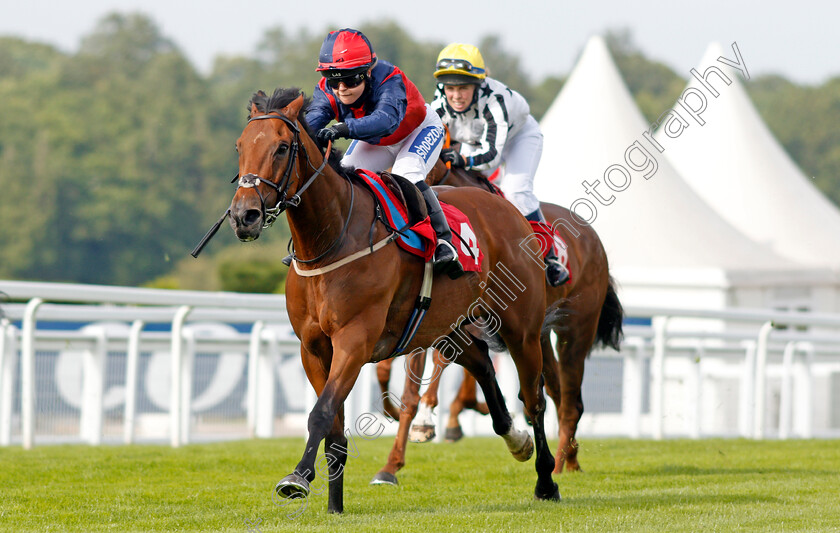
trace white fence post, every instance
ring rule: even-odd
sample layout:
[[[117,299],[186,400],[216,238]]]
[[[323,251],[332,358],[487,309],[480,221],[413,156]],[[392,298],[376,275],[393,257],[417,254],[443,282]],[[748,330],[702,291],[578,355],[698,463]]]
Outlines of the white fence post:
[[[256,436],[256,427],[257,423],[259,395],[258,390],[258,380],[260,351],[262,340],[262,334],[264,327],[264,321],[258,321],[253,324],[250,336],[247,372],[247,388],[246,409],[248,433],[250,437]]]
[[[756,348],[754,340],[743,342],[745,352],[741,372],[739,387],[739,415],[738,419],[739,433],[741,437],[748,438],[751,434],[754,393],[754,386],[755,354]]]
[[[182,409],[183,349],[183,328],[187,315],[191,312],[192,306],[181,306],[176,313],[171,325],[171,360],[170,429],[171,447],[179,447],[182,443],[182,419],[183,413]]]
[[[140,351],[140,335],[146,323],[142,320],[135,320],[132,324],[129,335],[126,364],[125,406],[124,417],[124,443],[129,444],[133,443],[134,439],[136,408],[136,401],[138,381],[138,374]]]
[[[759,331],[757,343],[754,380],[755,378],[755,405],[753,421],[753,439],[763,439],[765,435],[765,399],[767,355],[768,349],[769,337],[773,329],[773,322],[769,321],[764,323]]]
[[[641,434],[641,416],[643,400],[644,366],[644,339],[629,339],[625,346],[631,346],[631,355],[625,358],[623,368],[623,380],[622,417],[626,424],[626,430],[630,438],[639,438]]]
[[[34,421],[35,405],[34,360],[35,356],[34,335],[36,327],[36,318],[37,310],[44,301],[40,298],[32,298],[26,305],[23,319],[21,361],[21,423],[22,443],[23,449],[31,449],[34,445],[35,419]]]
[[[701,341],[697,343],[695,355],[690,362],[688,371],[685,382],[686,386],[686,406],[689,411],[686,413],[687,431],[690,438],[695,439],[699,439],[701,435],[702,407],[702,373],[701,364],[706,352]]]
[[[103,397],[104,381],[107,365],[107,340],[105,328],[97,327],[95,331],[96,339],[93,346],[84,352],[83,359],[83,378],[82,399],[80,423],[80,437],[89,444],[96,445],[101,444],[103,421]]]
[[[813,364],[815,356],[815,348],[813,344],[808,342],[802,342],[800,345],[805,354],[802,371],[803,377],[802,400],[802,407],[801,411],[802,427],[801,436],[806,439],[813,438],[813,411],[812,407],[813,399]]]
[[[181,384],[181,434],[182,444],[188,444],[191,440],[193,383],[195,363],[196,345],[196,337],[194,331],[184,331],[184,337],[186,348],[182,355]]]
[[[654,350],[651,365],[651,409],[652,435],[655,440],[661,440],[663,436],[665,361],[669,316],[658,316],[651,319],[654,330]]]
[[[11,444],[12,409],[14,396],[15,372],[18,358],[15,328],[8,319],[4,318],[0,321],[0,446],[7,446]]]
[[[269,438],[273,436],[274,426],[274,411],[276,380],[276,373],[279,357],[279,349],[276,331],[271,331],[268,341],[268,349],[264,352],[260,353],[257,359],[257,366],[256,387],[257,397],[255,428],[256,436],[262,438]]]
[[[785,346],[783,354],[781,386],[780,393],[779,434],[779,438],[783,440],[789,438],[791,430],[792,400],[793,386],[793,362],[796,351],[796,341],[789,341]]]

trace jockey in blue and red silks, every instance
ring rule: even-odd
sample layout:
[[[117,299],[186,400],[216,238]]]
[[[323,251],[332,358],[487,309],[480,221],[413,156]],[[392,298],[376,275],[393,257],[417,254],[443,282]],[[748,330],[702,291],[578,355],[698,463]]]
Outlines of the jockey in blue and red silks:
[[[444,138],[444,129],[440,118],[425,101],[418,89],[399,68],[387,62],[378,60],[367,37],[356,29],[341,29],[328,34],[321,47],[317,70],[323,77],[315,87],[312,101],[307,111],[307,122],[317,132],[316,139],[322,145],[337,138],[348,138],[353,140],[342,159],[342,166],[381,172],[391,167],[393,173],[405,177],[417,186],[426,202],[432,226],[438,236],[434,255],[435,271],[447,273],[453,280],[463,274],[448,225],[436,196],[424,180],[438,158]],[[327,126],[334,119],[336,124]]]

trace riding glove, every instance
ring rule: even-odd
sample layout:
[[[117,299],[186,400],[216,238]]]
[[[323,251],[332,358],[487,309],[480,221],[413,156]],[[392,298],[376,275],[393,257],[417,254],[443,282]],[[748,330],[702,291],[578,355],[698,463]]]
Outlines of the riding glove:
[[[453,148],[446,148],[441,151],[440,158],[445,162],[449,162],[453,168],[463,168],[466,166],[466,162],[462,156],[460,155],[459,151]]]
[[[346,138],[350,136],[349,128],[346,123],[340,122],[329,127],[319,130],[316,135],[316,139],[320,145],[326,145],[328,141],[333,141],[338,138]]]

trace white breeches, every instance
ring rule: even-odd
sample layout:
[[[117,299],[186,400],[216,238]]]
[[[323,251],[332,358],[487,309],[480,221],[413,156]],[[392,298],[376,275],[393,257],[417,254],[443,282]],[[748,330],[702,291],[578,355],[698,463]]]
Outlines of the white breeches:
[[[503,150],[502,157],[503,165],[497,185],[501,188],[508,200],[524,215],[531,213],[539,208],[539,201],[533,191],[534,179],[541,157],[543,146],[543,137],[537,121],[530,115],[524,126],[519,130],[515,136],[507,141]],[[486,175],[492,174],[490,170]]]
[[[440,117],[426,104],[426,116],[423,122],[403,140],[392,145],[374,145],[358,140],[353,141],[342,159],[342,166],[365,169],[375,172],[380,172],[392,167],[391,172],[407,179],[414,183],[424,180],[435,164],[439,156],[444,138],[444,130]]]

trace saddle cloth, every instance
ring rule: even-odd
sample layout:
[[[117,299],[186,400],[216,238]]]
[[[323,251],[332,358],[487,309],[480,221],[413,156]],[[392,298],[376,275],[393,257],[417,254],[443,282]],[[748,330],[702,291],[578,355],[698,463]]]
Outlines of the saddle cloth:
[[[408,212],[404,204],[385,183],[379,174],[359,168],[356,173],[371,190],[382,207],[383,214],[390,225],[401,232],[396,241],[401,248],[428,261],[432,258],[437,242],[436,234],[428,217],[410,226]],[[476,237],[468,217],[454,206],[440,202],[448,223],[453,234],[453,243],[458,253],[460,261],[465,271],[479,272],[483,254],[478,245]]]
[[[544,259],[547,256],[551,246],[553,246],[555,254],[568,271],[569,269],[569,257],[567,245],[560,235],[555,231],[546,223],[540,222],[529,221],[535,234],[540,241],[540,248]]]
[[[569,257],[567,244],[563,238],[546,223],[530,221],[533,230],[539,239],[543,258],[547,255],[550,249],[549,246],[553,246],[556,255],[561,263],[571,273],[569,262]],[[506,197],[497,183],[501,176],[502,167],[498,167],[487,179],[487,183],[493,188],[493,192],[499,196]]]

